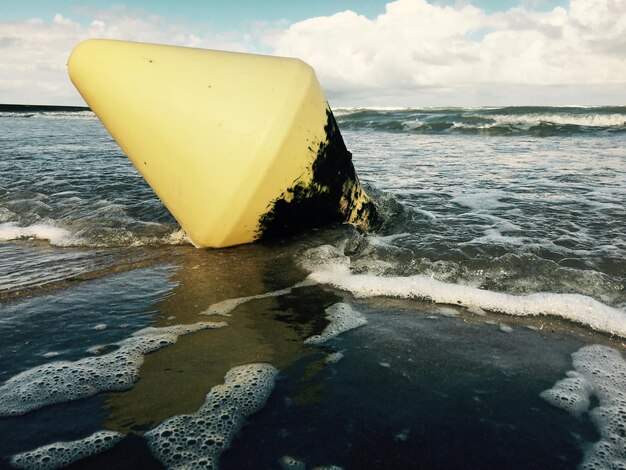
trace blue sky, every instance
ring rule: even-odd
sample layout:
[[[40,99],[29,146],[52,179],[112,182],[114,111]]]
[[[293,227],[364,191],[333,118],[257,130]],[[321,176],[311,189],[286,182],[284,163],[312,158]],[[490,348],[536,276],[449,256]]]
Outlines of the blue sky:
[[[72,48],[87,37],[98,37],[287,56],[301,58],[313,66],[332,105],[347,106],[433,106],[616,104],[626,104],[626,0],[269,0],[207,0],[203,1],[141,0],[2,0],[0,23],[0,103],[53,104],[83,104],[68,79],[65,65]]]
[[[79,13],[86,8],[105,10],[117,4],[169,18],[183,19],[192,23],[205,23],[219,31],[242,28],[249,21],[274,21],[286,20],[291,23],[318,16],[327,16],[345,10],[351,10],[372,19],[384,11],[387,0],[220,0],[190,1],[156,0],[130,0],[115,2],[100,0],[79,1],[75,0],[3,0],[0,18],[11,20],[25,20],[35,17],[44,19],[53,17],[58,13],[72,17],[81,22],[89,22],[91,16]],[[488,12],[503,11],[520,6],[526,6],[538,11],[547,11],[559,6],[567,5],[567,1],[559,0],[472,0],[472,4]],[[431,3],[452,6],[469,2],[461,2],[454,0],[438,0]]]

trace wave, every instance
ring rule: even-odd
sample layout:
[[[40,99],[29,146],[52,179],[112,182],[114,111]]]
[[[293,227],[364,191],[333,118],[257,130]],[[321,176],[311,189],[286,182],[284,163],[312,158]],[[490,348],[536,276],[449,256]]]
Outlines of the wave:
[[[79,240],[74,238],[69,231],[55,226],[44,224],[38,224],[22,227],[12,222],[9,222],[0,224],[0,241],[9,241],[23,239],[35,239],[49,241],[52,245],[59,246],[68,246],[74,244]]]
[[[626,132],[626,107],[509,107],[505,108],[487,107],[463,108],[340,108],[336,114],[337,119],[341,128],[356,130],[362,129],[409,133],[451,133],[501,135],[527,134],[543,136],[584,133]]]
[[[87,110],[83,111],[0,111],[0,119],[5,118],[35,119],[58,120],[96,120],[97,118],[95,114],[92,111]]]
[[[425,300],[440,304],[450,304],[473,311],[485,310],[508,315],[521,316],[536,316],[545,315],[558,317],[588,326],[597,331],[611,334],[626,338],[626,312],[602,303],[588,296],[579,294],[543,292],[516,295],[504,292],[498,292],[471,286],[441,281],[422,274],[406,276],[383,276],[369,272],[358,274],[351,271],[352,260],[340,250],[329,244],[305,251],[299,262],[309,273],[308,279],[314,282],[331,286],[349,292],[356,297],[390,297]]]
[[[528,107],[430,107],[418,108],[406,107],[379,106],[375,107],[334,107],[334,114],[341,128],[354,130],[365,129],[392,132],[482,134],[491,135],[530,134],[545,136],[576,133],[613,132],[626,132],[626,106],[603,107],[598,106]],[[89,109],[68,110],[64,108],[48,110],[44,107],[0,109],[0,118],[13,118],[59,120],[97,120],[96,115]]]
[[[152,226],[133,232],[127,227],[112,228],[96,227],[75,231],[45,223],[36,223],[31,225],[21,226],[14,222],[0,223],[0,241],[31,240],[48,241],[52,246],[65,247],[111,247],[122,246],[131,247],[165,245],[173,245],[192,244],[184,230],[176,226],[172,227],[167,224],[146,224]]]
[[[536,114],[506,115],[493,115],[492,118],[496,124],[515,125],[537,125],[541,123],[560,125],[570,125],[592,127],[617,127],[626,125],[626,114],[612,113],[614,114],[559,114],[554,113],[550,114]]]

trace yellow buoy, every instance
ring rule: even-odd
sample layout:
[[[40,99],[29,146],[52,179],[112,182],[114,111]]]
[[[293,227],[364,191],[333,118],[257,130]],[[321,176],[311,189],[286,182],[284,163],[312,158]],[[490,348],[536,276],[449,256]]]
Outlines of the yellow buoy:
[[[196,245],[202,247],[221,247],[251,242],[262,237],[288,233],[337,221],[369,226],[376,218],[374,206],[361,187],[336,124],[313,69],[302,61],[296,59],[121,41],[92,39],[79,44],[73,51],[68,62],[70,78],[90,107]]]

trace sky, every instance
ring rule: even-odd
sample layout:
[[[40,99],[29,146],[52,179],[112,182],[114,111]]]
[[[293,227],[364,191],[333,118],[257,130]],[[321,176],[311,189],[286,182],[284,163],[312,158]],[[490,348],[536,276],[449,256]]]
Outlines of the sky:
[[[31,104],[85,105],[67,76],[66,61],[73,47],[89,37],[107,38],[297,57],[313,66],[332,106],[413,106],[564,105],[626,105],[626,0],[263,0],[176,0],[130,0],[115,2],[100,0],[2,0],[0,11],[0,103]]]

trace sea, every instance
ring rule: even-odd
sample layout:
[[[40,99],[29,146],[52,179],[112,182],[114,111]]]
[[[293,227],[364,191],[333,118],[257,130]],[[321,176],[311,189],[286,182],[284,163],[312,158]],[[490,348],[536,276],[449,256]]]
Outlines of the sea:
[[[382,216],[382,226],[369,234],[347,224],[322,227],[290,237],[218,250],[196,248],[90,110],[84,108],[0,106],[0,468],[148,469],[171,468],[272,469],[625,469],[626,461],[626,107],[334,108],[334,113],[360,179]]]

